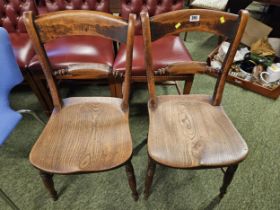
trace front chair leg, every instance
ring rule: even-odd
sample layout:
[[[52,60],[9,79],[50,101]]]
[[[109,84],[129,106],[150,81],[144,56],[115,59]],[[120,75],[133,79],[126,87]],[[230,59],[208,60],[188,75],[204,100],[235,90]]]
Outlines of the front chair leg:
[[[153,181],[153,177],[155,172],[156,164],[154,160],[149,156],[148,159],[148,164],[146,178],[145,182],[144,199],[146,199],[147,200],[150,194],[150,189]]]
[[[47,172],[40,171],[40,175],[45,186],[49,192],[54,201],[55,201],[59,198],[58,197],[57,193],[54,187],[54,183],[52,178],[53,176],[53,174],[45,173]]]
[[[238,167],[238,163],[237,165],[233,165],[228,167],[224,175],[223,182],[223,184],[221,188],[220,187],[220,192],[219,197],[222,198],[223,198],[227,191],[227,189],[231,182],[236,171]]]
[[[135,201],[137,201],[139,197],[136,187],[136,181],[134,173],[134,169],[132,164],[130,160],[126,163],[125,167],[126,169],[127,178],[128,176],[129,185],[131,189],[132,193],[132,196]]]

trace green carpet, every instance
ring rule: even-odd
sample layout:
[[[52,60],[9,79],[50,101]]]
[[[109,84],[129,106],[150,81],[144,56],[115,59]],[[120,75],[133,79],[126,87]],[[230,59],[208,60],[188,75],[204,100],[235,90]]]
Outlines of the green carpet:
[[[237,87],[227,84],[224,92],[223,105],[226,111],[249,146],[249,154],[246,160],[240,164],[233,181],[229,188],[228,192],[219,204],[217,198],[223,175],[220,169],[206,170],[176,170],[159,166],[156,171],[151,195],[148,201],[143,200],[143,190],[147,158],[145,146],[132,160],[135,170],[139,191],[141,196],[138,202],[134,202],[130,195],[131,194],[127,181],[124,168],[120,168],[109,172],[92,174],[64,176],[56,175],[54,179],[56,188],[59,193],[59,201],[53,202],[50,198],[41,181],[36,169],[31,166],[28,160],[28,154],[41,131],[44,128],[29,116],[24,117],[1,149],[0,156],[0,187],[13,199],[20,209],[99,209],[106,210],[119,209],[123,210],[130,209],[149,209],[153,210],[192,209],[280,209],[280,163],[279,159],[280,149],[280,100],[275,101]],[[146,104],[148,96],[146,86],[136,86],[131,102],[130,119],[134,146],[138,145],[146,137],[148,122]],[[215,45],[216,38],[205,35],[189,33],[187,44],[195,59],[205,58],[210,49]],[[28,88],[18,88],[11,94],[11,104],[16,109],[28,108],[35,111],[44,117],[40,106],[36,98]],[[211,94],[215,80],[208,76],[197,75],[193,86],[192,93],[206,93]],[[77,89],[72,95],[110,95],[106,86],[87,85]],[[159,86],[157,90],[162,93],[176,94],[175,87],[163,87]],[[10,209],[0,198],[0,210]]]

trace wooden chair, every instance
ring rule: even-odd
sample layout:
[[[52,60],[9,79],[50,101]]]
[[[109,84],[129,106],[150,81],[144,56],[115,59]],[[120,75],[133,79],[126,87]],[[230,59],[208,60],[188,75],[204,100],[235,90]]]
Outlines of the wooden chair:
[[[54,200],[58,198],[52,178],[53,174],[69,174],[99,172],[108,170],[125,165],[132,194],[135,200],[139,199],[136,189],[136,184],[133,167],[131,163],[132,151],[132,142],[129,127],[129,110],[128,101],[130,85],[130,75],[131,69],[135,16],[131,14],[128,22],[112,15],[100,12],[90,11],[66,11],[50,13],[42,16],[34,17],[31,12],[25,13],[24,18],[25,25],[41,64],[50,89],[54,107],[52,114],[46,126],[33,147],[29,157],[30,161],[39,171],[45,185]],[[124,91],[123,99],[110,97],[73,97],[62,100],[59,94],[56,83],[44,45],[46,43],[57,38],[67,36],[74,36],[77,35],[86,35],[99,36],[117,41],[123,43],[127,43],[127,52],[126,73]],[[87,76],[89,78],[109,78],[111,71],[106,66],[98,64],[93,65],[72,65],[56,74],[62,73],[65,75]]]
[[[222,106],[220,105],[224,88],[226,78],[244,31],[248,17],[248,12],[243,11],[238,15],[223,12],[208,10],[195,9],[191,10],[182,10],[163,14],[149,18],[148,13],[142,13],[141,17],[145,47],[147,76],[150,99],[148,104],[149,114],[148,153],[149,157],[145,188],[145,197],[148,198],[155,170],[156,163],[173,168],[189,169],[210,168],[218,168],[227,167],[225,173],[223,185],[220,189],[220,197],[222,198],[226,192],[227,188],[231,181],[239,163],[247,156],[248,150],[247,145],[224,111]],[[212,71],[218,71],[219,73],[213,96],[201,95],[169,95],[157,96],[155,90],[154,75],[152,72],[153,61],[151,55],[151,42],[167,35],[186,31],[201,31],[208,32],[227,37],[232,42],[222,67],[222,71],[214,70],[204,62],[191,61],[176,63],[166,66],[163,70],[166,74],[175,75],[202,73]]]

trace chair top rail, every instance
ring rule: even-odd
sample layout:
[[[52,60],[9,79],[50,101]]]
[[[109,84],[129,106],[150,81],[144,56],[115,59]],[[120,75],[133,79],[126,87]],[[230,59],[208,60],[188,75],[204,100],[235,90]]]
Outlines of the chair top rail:
[[[127,38],[127,22],[119,17],[106,13],[94,11],[68,10],[70,11],[62,11],[50,13],[36,17],[34,21],[38,30],[40,34],[42,44],[50,41],[64,36],[81,35],[91,35],[99,36],[110,39],[114,40],[121,43],[125,43]]]
[[[184,9],[180,10],[171,12],[158,15],[150,18],[151,31],[153,31],[152,35],[151,40],[154,41],[166,35],[177,34],[181,32],[192,31],[197,31],[208,32],[231,39],[233,39],[237,28],[239,23],[239,16],[235,14],[228,13],[220,11],[216,11],[203,9]]]

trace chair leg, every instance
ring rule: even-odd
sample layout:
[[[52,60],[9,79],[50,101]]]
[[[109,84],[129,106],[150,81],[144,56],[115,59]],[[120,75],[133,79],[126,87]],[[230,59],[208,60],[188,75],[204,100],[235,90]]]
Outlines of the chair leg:
[[[45,173],[47,172],[40,171],[40,175],[45,186],[49,192],[54,201],[55,201],[59,198],[58,197],[57,193],[54,187],[54,183],[52,178],[53,176],[53,174]]]
[[[220,192],[219,197],[222,198],[223,198],[227,191],[227,189],[230,184],[231,183],[235,173],[238,167],[238,163],[237,165],[233,165],[228,167],[224,175],[223,182],[223,184],[221,188],[220,187]]]
[[[109,78],[109,82],[110,96],[113,97],[117,97],[116,92],[116,84],[114,83],[116,83],[114,78],[112,77],[113,78]]]
[[[123,97],[122,90],[122,81],[116,81],[115,86],[116,97],[121,98]]]
[[[192,86],[194,78],[194,75],[191,75],[190,78],[186,79],[185,82],[184,87],[183,94],[188,95],[186,94],[190,94],[190,93]]]
[[[38,98],[39,102],[41,105],[47,116],[49,116],[51,112],[52,109],[50,103],[52,102],[47,102],[46,99],[40,90],[37,84],[37,83],[28,71],[28,69],[27,69],[23,71],[25,73],[23,74],[25,79],[31,88],[33,92],[36,96]]]
[[[186,41],[187,37],[187,33],[189,32],[185,32],[184,35],[184,39],[182,40]]]
[[[156,164],[154,160],[149,156],[148,159],[148,165],[147,170],[145,183],[144,198],[145,199],[147,200],[150,194],[150,189],[152,185],[154,175],[156,167]]]
[[[134,169],[132,164],[130,160],[126,163],[125,167],[126,169],[127,178],[128,176],[129,185],[131,189],[132,193],[132,196],[135,201],[137,201],[139,197],[136,186],[137,186],[136,184],[136,180],[134,172]]]
[[[50,116],[53,110],[53,104],[51,96],[49,91],[48,88],[47,84],[40,78],[40,75],[38,75],[35,73],[32,74],[32,72],[30,73],[36,85],[38,90],[42,96],[45,102],[48,106],[47,110],[46,108],[45,110],[45,114],[46,112],[47,116]]]

